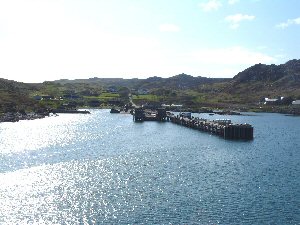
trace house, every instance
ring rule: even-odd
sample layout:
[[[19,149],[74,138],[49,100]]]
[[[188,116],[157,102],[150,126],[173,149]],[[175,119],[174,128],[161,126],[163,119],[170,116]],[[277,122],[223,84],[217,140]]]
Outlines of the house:
[[[61,97],[64,99],[78,99],[81,97],[79,95],[73,94],[66,94]]]
[[[276,98],[277,99],[273,99],[265,98],[264,104],[267,105],[277,105],[280,101],[280,100]]]
[[[163,104],[160,106],[168,109],[171,110],[182,110],[180,109],[184,106],[180,104]]]
[[[36,95],[32,98],[35,98],[33,99],[39,101],[42,100],[42,96],[38,95]]]
[[[171,107],[180,108],[184,106],[180,104],[175,105],[177,104],[172,104]]]
[[[292,105],[296,106],[300,106],[300,100],[296,100],[292,102]]]
[[[52,100],[56,98],[53,96],[48,95],[44,95],[40,96],[41,95],[35,95],[33,98],[38,101],[45,100]]]

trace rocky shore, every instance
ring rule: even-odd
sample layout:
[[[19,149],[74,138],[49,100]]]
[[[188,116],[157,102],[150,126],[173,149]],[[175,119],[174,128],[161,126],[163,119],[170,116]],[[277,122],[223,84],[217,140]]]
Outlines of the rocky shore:
[[[41,119],[46,117],[50,115],[51,114],[44,112],[46,113],[23,113],[15,112],[17,113],[9,112],[7,113],[3,113],[5,114],[0,115],[0,122],[17,122],[21,120],[30,120]]]
[[[0,115],[0,123],[3,122],[17,122],[21,120],[31,120],[40,119],[54,115],[57,116],[57,113],[61,113],[78,114],[90,114],[90,112],[86,110],[61,110],[63,109],[58,110],[51,109],[43,112],[19,113],[21,112],[9,112],[1,114]]]

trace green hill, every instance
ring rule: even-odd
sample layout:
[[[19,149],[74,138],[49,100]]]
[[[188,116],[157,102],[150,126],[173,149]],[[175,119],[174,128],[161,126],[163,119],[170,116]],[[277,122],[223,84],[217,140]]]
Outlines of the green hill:
[[[0,112],[10,112],[28,110],[34,110],[38,107],[33,99],[29,97],[32,92],[36,90],[37,90],[37,85],[31,84],[27,84],[19,82],[4,79],[0,78]]]
[[[286,63],[279,65],[271,65],[257,64],[250,67],[239,73],[231,79],[219,78],[195,77],[185,74],[180,74],[169,78],[155,77],[144,79],[98,78],[68,80],[64,79],[55,81],[49,81],[39,84],[28,84],[4,79],[0,79],[0,112],[27,110],[37,110],[45,108],[54,108],[71,103],[73,105],[83,107],[99,106],[117,104],[121,105],[129,102],[127,94],[131,92],[133,101],[138,104],[152,103],[163,104],[182,104],[186,107],[195,109],[203,107],[220,108],[249,108],[257,107],[258,102],[265,97],[272,98],[280,96],[289,97],[290,100],[295,99],[300,99],[300,60],[291,60]],[[45,101],[36,101],[32,99],[34,95],[47,96],[52,96],[56,101],[51,100]]]
[[[260,98],[265,97],[274,98],[278,96],[289,96],[299,100],[300,96],[300,60],[291,60],[286,63],[279,65],[271,65],[257,64],[237,74],[226,86],[225,91],[233,95],[240,95],[245,102],[254,101]]]

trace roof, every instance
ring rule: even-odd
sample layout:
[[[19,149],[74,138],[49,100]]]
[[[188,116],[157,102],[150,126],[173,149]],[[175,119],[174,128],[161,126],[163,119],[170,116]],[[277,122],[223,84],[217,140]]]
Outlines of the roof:
[[[268,102],[275,102],[279,100],[277,99],[273,99],[265,98],[265,101]]]
[[[291,103],[294,105],[298,105],[299,104],[300,106],[300,100],[296,100]]]

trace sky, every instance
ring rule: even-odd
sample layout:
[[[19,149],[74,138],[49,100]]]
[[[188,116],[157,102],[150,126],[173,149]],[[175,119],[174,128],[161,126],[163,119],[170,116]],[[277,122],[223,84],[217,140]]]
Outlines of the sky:
[[[153,76],[168,77],[183,73],[194,76],[217,77],[231,77],[251,66],[258,63],[269,64],[282,64],[289,60],[300,58],[300,0],[294,0],[114,0],[0,0],[0,78],[26,82],[42,82],[46,80],[89,78],[93,77],[144,78]]]

